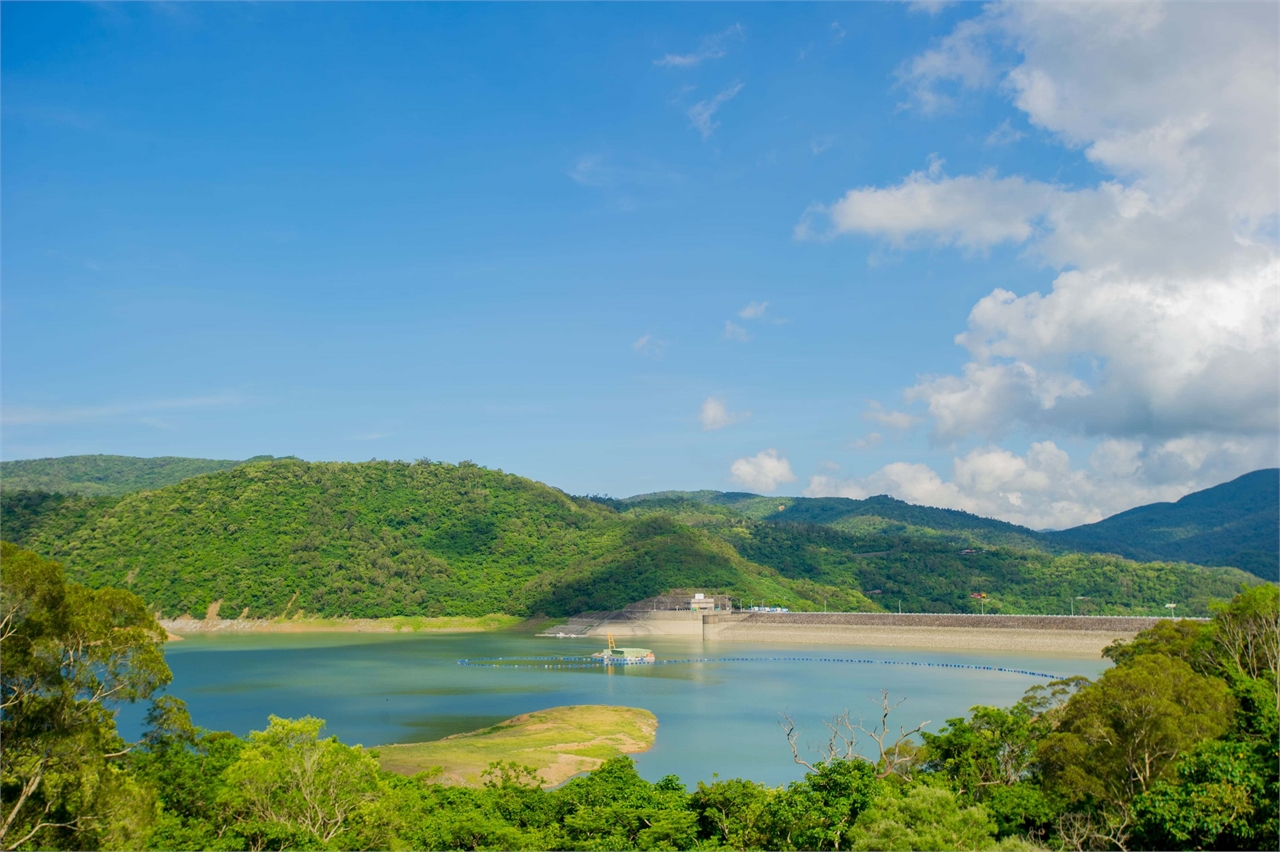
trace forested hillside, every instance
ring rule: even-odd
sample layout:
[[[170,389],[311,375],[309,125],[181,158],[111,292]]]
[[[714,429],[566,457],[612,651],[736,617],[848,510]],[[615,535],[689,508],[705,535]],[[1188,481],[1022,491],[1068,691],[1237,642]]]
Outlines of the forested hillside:
[[[880,520],[842,529],[825,525],[748,519],[724,505],[672,497],[623,505],[625,513],[639,516],[664,515],[709,532],[732,545],[745,559],[774,568],[786,577],[826,586],[858,588],[886,608],[917,612],[955,612],[980,611],[1031,614],[1053,614],[1074,611],[1095,614],[1162,615],[1164,603],[1177,602],[1180,613],[1207,614],[1209,600],[1227,598],[1243,583],[1258,582],[1241,571],[1156,562],[1141,563],[1110,555],[1073,553],[1053,554],[1042,548],[986,544],[966,531],[938,530]],[[976,592],[989,595],[982,606],[970,596]]]
[[[39,491],[90,496],[121,495],[134,491],[154,489],[173,484],[192,476],[229,469],[247,462],[243,461],[168,457],[143,458],[109,455],[84,455],[0,462],[0,488],[7,492],[22,491]],[[269,460],[273,456],[257,456],[248,462]]]
[[[960,511],[911,504],[885,495],[876,496],[863,500],[836,497],[824,498],[767,497],[750,493],[705,491],[689,492],[668,491],[636,496],[615,501],[619,508],[642,508],[691,502],[724,507],[751,518],[776,522],[819,524],[854,532],[879,531],[898,533],[910,531],[920,534],[937,533],[962,533],[989,544],[1014,544],[1024,546],[1044,546],[1038,534],[1025,527]]]
[[[1159,559],[1185,561],[1205,565],[1231,565],[1273,581],[1280,579],[1280,470],[1273,468],[1253,472],[1226,483],[1188,495],[1173,503],[1159,503],[1138,507],[1092,524],[1044,534],[1049,541],[1059,546],[1120,554],[1135,559]]]
[[[1236,567],[1273,582],[1280,578],[1280,469],[1254,471],[1227,483],[1187,495],[1175,503],[1158,503],[1137,507],[1093,524],[1057,531],[1039,531],[961,511],[913,505],[882,494],[867,499],[768,497],[742,492],[695,491],[691,492],[665,491],[606,501],[620,509],[673,508],[689,504],[724,507],[751,518],[780,523],[794,522],[818,524],[853,533],[907,534],[916,537],[941,536],[955,542],[1039,549],[1057,553],[1075,552],[1116,554],[1133,560],[1183,562],[1201,565]]]
[[[67,497],[28,492],[3,495],[3,536],[64,563],[70,577],[93,587],[125,586],[163,613],[201,615],[217,600],[221,616],[277,617],[302,612],[323,616],[480,615],[491,613],[566,615],[589,610],[614,609],[673,588],[696,587],[732,595],[739,601],[838,611],[889,609],[941,612],[979,611],[975,593],[987,593],[987,611],[1063,613],[1078,595],[1090,598],[1081,608],[1092,613],[1159,613],[1168,601],[1190,615],[1206,613],[1209,600],[1228,598],[1248,576],[1234,570],[1132,562],[1114,557],[1058,556],[1016,545],[975,546],[968,533],[894,524],[866,524],[853,531],[806,523],[756,521],[728,506],[674,497],[613,507],[478,465],[419,462],[315,463],[279,459],[192,478],[164,488],[112,498]]]
[[[562,615],[584,610],[616,608],[674,587],[697,586],[800,608],[815,608],[827,597],[849,608],[873,608],[855,590],[811,589],[748,561],[714,535],[662,518],[636,520],[532,481],[470,464],[375,462],[355,464],[279,461],[247,465],[116,499],[41,498],[28,492],[4,496],[4,525],[19,543],[64,562],[71,577],[94,587],[122,585],[165,613],[202,615],[210,604],[221,599],[221,615],[263,617],[303,611],[324,616],[479,615],[496,612]]]

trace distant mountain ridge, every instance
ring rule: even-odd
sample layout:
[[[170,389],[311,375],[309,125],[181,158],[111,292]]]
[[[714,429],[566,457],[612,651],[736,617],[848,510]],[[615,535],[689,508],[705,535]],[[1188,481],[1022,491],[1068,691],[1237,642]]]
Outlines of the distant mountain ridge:
[[[1210,566],[1233,566],[1272,581],[1280,580],[1280,469],[1272,468],[1252,472],[1225,483],[1190,494],[1173,503],[1163,502],[1136,507],[1096,523],[1042,534],[1049,542],[1072,549],[1114,553],[1137,560],[1175,560]]]
[[[87,496],[118,496],[135,491],[155,489],[174,484],[192,476],[229,469],[250,462],[273,460],[274,456],[264,455],[245,460],[222,460],[176,457],[144,458],[114,455],[81,455],[72,456],[0,462],[0,488],[7,492],[22,491],[39,491]]]
[[[909,528],[968,534],[988,544],[1038,547],[1061,553],[1071,551],[1115,554],[1139,561],[1179,561],[1214,567],[1237,567],[1269,581],[1280,580],[1280,469],[1273,468],[1251,472],[1231,481],[1190,494],[1173,503],[1158,503],[1136,507],[1095,523],[1057,531],[1041,531],[957,510],[915,505],[884,495],[863,499],[770,497],[742,492],[694,491],[668,491],[637,495],[614,502],[629,507],[672,505],[680,501],[731,508],[751,518],[780,523],[793,522],[817,524],[853,532],[897,524]]]

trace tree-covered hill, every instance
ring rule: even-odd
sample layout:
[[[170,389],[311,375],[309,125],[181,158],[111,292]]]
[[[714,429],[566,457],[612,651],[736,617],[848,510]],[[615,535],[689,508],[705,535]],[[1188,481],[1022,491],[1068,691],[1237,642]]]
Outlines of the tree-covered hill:
[[[495,613],[568,615],[585,609],[614,609],[674,587],[697,586],[811,610],[830,595],[851,608],[875,608],[856,591],[813,590],[748,561],[713,535],[675,522],[631,519],[588,500],[576,500],[548,486],[471,464],[376,462],[353,464],[281,460],[246,465],[115,499],[52,497],[24,492],[4,495],[4,535],[65,564],[70,577],[91,586],[123,586],[165,613],[202,615],[211,603],[221,600],[221,616],[277,616],[302,611],[323,616],[476,615]]]
[[[997,612],[1031,614],[1065,614],[1073,610],[1087,614],[1163,615],[1165,603],[1177,603],[1179,614],[1206,615],[1211,600],[1228,598],[1243,584],[1259,582],[1243,571],[1158,562],[1136,562],[1109,554],[1059,553],[1018,544],[990,545],[964,531],[932,529],[897,523],[870,524],[845,529],[825,525],[750,519],[722,505],[670,496],[632,504],[623,511],[640,517],[664,515],[704,530],[727,542],[747,560],[773,568],[794,582],[813,582],[816,588],[857,588],[885,608],[913,612]],[[986,593],[982,603],[970,596]]]
[[[0,488],[7,492],[20,491],[39,491],[90,496],[122,495],[130,492],[165,487],[192,476],[230,469],[247,461],[166,457],[145,458],[111,455],[81,455],[62,457],[0,462]],[[247,462],[269,460],[272,456],[257,456]]]
[[[1096,523],[1043,534],[1053,544],[1074,549],[1115,553],[1134,559],[1160,559],[1239,567],[1272,582],[1280,579],[1280,469],[1271,468],[1252,472],[1226,483],[1188,495],[1173,503],[1157,503],[1135,508]]]
[[[614,501],[620,508],[636,508],[678,505],[684,501],[724,507],[751,518],[783,523],[820,524],[856,533],[873,532],[898,533],[911,532],[922,535],[933,533],[958,533],[988,544],[1007,544],[1034,547],[1044,545],[1038,533],[1025,527],[960,511],[911,504],[885,495],[880,495],[861,500],[837,497],[821,498],[769,497],[743,492],[698,491],[694,492],[667,491],[641,495]]]
[[[1227,483],[1187,495],[1175,503],[1158,503],[1137,507],[1096,523],[1058,531],[1040,531],[960,511],[913,505],[882,494],[865,499],[768,497],[742,492],[695,491],[691,492],[666,491],[609,501],[619,509],[674,508],[689,503],[727,508],[748,517],[771,522],[819,524],[852,533],[909,534],[918,537],[938,535],[953,541],[1039,549],[1062,554],[1076,552],[1117,554],[1133,560],[1187,562],[1200,565],[1236,567],[1273,582],[1280,579],[1280,469],[1254,471]]]
[[[1206,614],[1209,600],[1229,598],[1248,576],[1238,571],[1161,563],[1138,564],[1118,557],[1059,555],[1013,542],[993,546],[958,524],[942,530],[860,514],[836,519],[837,526],[754,518],[737,510],[743,501],[704,501],[673,494],[640,502],[574,498],[540,483],[474,465],[421,462],[311,463],[287,459],[241,466],[121,497],[85,497],[28,492],[3,494],[3,537],[64,563],[71,578],[93,587],[124,586],[167,615],[201,615],[217,600],[222,616],[272,617],[303,612],[321,616],[480,615],[492,613],[565,615],[622,606],[676,588],[695,587],[731,595],[740,601],[839,611],[889,609],[933,612],[979,611],[976,593],[986,593],[988,610],[1033,613],[1066,612],[1075,596],[1087,596],[1090,613],[1157,614],[1167,602],[1179,603],[1179,614]],[[904,513],[915,508],[889,500],[883,504]]]

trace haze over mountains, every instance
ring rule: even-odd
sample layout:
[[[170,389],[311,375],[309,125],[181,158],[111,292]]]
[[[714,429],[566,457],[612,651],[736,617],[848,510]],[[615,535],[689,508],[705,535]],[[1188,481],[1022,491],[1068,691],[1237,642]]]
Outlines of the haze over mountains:
[[[1227,598],[1251,577],[1237,570],[1071,552],[1071,545],[1022,527],[950,510],[916,506],[889,498],[774,498],[742,493],[668,492],[621,499],[573,497],[543,484],[476,465],[422,462],[310,463],[295,459],[206,463],[233,466],[184,477],[203,460],[163,460],[69,457],[1,466],[3,537],[64,562],[71,577],[92,586],[124,585],[163,613],[201,615],[217,600],[222,616],[274,617],[302,612],[330,616],[557,614],[616,608],[674,588],[700,587],[729,593],[740,601],[779,604],[799,609],[965,612],[981,608],[973,594],[986,593],[989,611],[1063,613],[1075,597],[1088,598],[1087,611],[1153,615],[1172,600],[1187,614],[1205,614],[1210,600]],[[1263,527],[1266,498],[1264,476],[1244,481],[1253,498],[1232,497],[1241,487],[1229,482],[1208,498],[1173,505],[1175,512],[1199,511],[1196,540],[1231,542],[1229,532],[1213,537],[1212,530]],[[180,481],[118,496],[101,492],[139,481],[144,472],[151,482],[169,476]],[[86,496],[14,488],[33,481],[60,482]],[[1151,528],[1176,544],[1170,520]]]

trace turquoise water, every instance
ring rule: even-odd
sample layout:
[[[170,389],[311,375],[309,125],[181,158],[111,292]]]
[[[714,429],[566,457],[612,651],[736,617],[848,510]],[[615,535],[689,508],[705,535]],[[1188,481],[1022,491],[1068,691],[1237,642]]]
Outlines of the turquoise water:
[[[196,635],[165,647],[174,678],[168,692],[185,700],[197,725],[242,734],[265,727],[268,715],[321,717],[344,742],[371,745],[428,740],[483,727],[525,712],[568,704],[605,704],[643,707],[655,713],[660,723],[654,749],[634,756],[641,774],[652,781],[673,773],[690,785],[716,774],[778,784],[801,776],[777,722],[781,711],[789,712],[805,729],[800,742],[822,741],[822,719],[848,709],[872,722],[882,688],[904,701],[889,722],[910,728],[927,719],[932,731],[976,704],[1009,705],[1043,678],[976,669],[760,659],[768,657],[846,658],[988,666],[1093,678],[1109,664],[1106,660],[1044,654],[713,642],[669,637],[644,639],[659,659],[733,657],[730,662],[578,669],[498,669],[457,665],[462,658],[589,654],[601,648],[601,640],[544,639],[512,634],[328,634]],[[142,708],[128,708],[120,714],[121,734],[133,740],[141,731]]]

